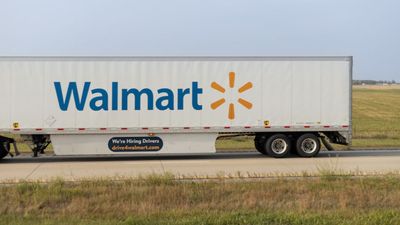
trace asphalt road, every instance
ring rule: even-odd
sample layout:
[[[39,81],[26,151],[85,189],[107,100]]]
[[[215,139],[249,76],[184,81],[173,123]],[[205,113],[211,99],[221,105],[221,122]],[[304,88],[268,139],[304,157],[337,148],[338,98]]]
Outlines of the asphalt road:
[[[199,178],[229,176],[258,177],[281,176],[285,175],[300,176],[306,173],[310,175],[316,175],[331,171],[341,173],[351,172],[356,175],[395,173],[400,172],[400,150],[368,150],[364,151],[343,151],[321,152],[317,158],[299,158],[295,156],[283,159],[274,159],[255,152],[227,153],[222,153],[202,155],[179,156],[175,155],[151,156],[99,156],[93,157],[81,156],[77,157],[55,156],[41,156],[37,158],[32,158],[28,156],[20,156],[12,158],[6,158],[0,161],[0,182],[12,182],[24,180],[39,180],[44,181],[60,177],[65,180],[77,180],[91,178],[100,178],[111,177],[119,179],[155,173],[160,174],[170,172],[178,176]]]

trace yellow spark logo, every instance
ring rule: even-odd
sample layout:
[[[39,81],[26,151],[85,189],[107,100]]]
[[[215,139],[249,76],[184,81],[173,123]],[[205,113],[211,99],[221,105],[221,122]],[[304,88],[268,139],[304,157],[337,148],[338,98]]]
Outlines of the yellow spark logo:
[[[228,119],[233,120],[235,117],[235,106],[233,103],[229,103]],[[248,109],[252,109],[252,103],[242,98],[238,98],[237,102],[241,105]],[[252,88],[253,86],[252,82],[248,82],[243,85],[237,90],[240,94]],[[216,101],[211,104],[211,108],[214,110],[221,106],[222,105],[226,102],[225,98],[220,98],[220,99]],[[225,93],[226,90],[222,86],[215,82],[211,82],[211,87],[219,92],[224,93]],[[229,88],[234,88],[235,84],[235,72],[230,72],[229,75]]]

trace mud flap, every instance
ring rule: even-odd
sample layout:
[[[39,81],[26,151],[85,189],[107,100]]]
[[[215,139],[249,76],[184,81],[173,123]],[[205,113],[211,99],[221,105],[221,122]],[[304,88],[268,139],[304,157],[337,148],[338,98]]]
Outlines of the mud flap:
[[[17,156],[20,155],[20,154],[17,147],[16,143],[14,139],[1,136],[0,137],[0,158],[4,158],[6,155],[10,155],[11,157],[15,157],[14,156],[11,152],[10,144],[12,143],[15,151],[15,153]]]
[[[328,151],[334,151],[334,149],[332,145],[330,144],[325,136],[322,136],[320,137],[321,141]]]
[[[347,145],[349,144],[345,137],[341,134],[339,132],[335,131],[336,132],[323,132],[324,135],[328,138],[331,143],[333,143],[343,145]]]

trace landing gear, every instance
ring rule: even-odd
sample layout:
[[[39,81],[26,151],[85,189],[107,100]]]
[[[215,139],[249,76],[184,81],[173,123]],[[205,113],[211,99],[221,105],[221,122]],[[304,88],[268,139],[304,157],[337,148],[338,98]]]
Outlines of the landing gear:
[[[39,154],[43,154],[45,149],[46,149],[51,142],[50,140],[50,136],[48,135],[23,135],[22,137],[27,144],[28,142],[28,144],[32,150],[33,154],[33,157],[37,157]]]
[[[32,156],[37,157],[38,155],[38,153],[43,154],[44,154],[44,151],[48,146],[51,142],[49,136],[45,135],[34,135],[32,136],[33,144],[32,150],[34,155]]]

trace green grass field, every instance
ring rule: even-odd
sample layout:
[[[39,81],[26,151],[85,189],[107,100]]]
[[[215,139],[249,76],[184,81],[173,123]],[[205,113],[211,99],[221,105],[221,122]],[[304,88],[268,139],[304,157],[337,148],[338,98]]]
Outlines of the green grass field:
[[[400,147],[400,88],[392,88],[388,87],[386,88],[378,88],[374,89],[370,88],[353,88],[353,147]]]
[[[12,225],[17,224],[74,224],[78,225],[145,224],[263,224],[281,225],[292,224],[332,224],[387,225],[400,224],[400,177],[392,176],[377,178],[358,178],[342,176],[323,176],[318,178],[288,179],[283,178],[245,182],[222,179],[215,181],[198,182],[174,180],[171,175],[159,176],[154,175],[146,178],[117,181],[104,180],[67,183],[60,180],[46,184],[32,183],[21,183],[14,185],[0,185],[1,192],[6,194],[0,195],[0,224]]]

